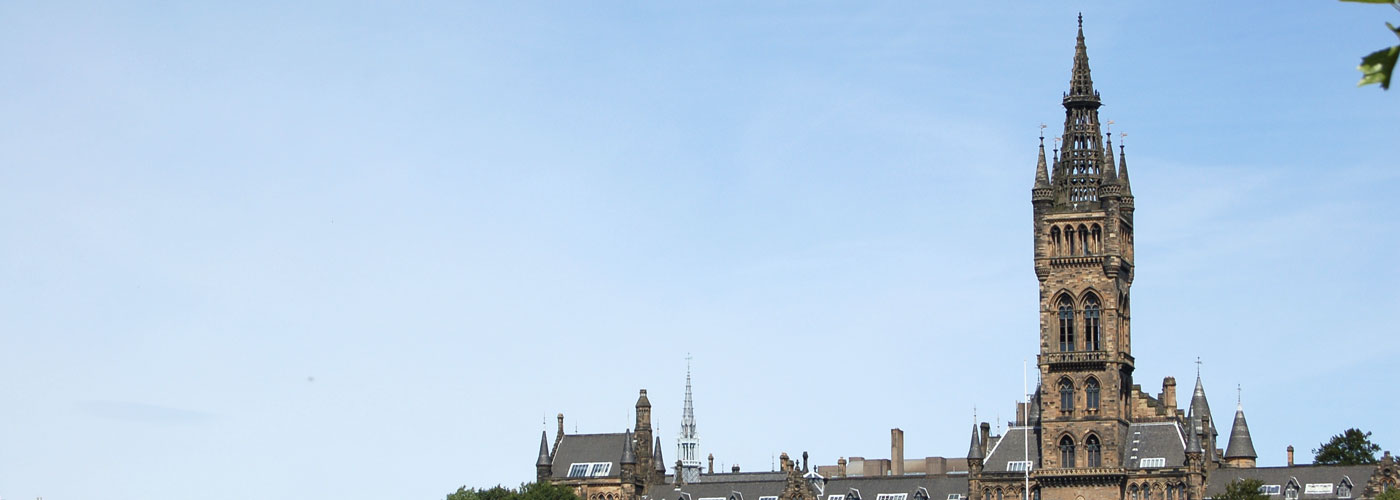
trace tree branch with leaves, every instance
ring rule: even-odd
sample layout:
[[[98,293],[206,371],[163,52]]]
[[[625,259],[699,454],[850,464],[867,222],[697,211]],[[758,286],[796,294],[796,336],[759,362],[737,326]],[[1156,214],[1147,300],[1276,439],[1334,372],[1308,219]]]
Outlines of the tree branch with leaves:
[[[1361,86],[1378,83],[1383,90],[1388,90],[1392,75],[1397,62],[1397,58],[1400,54],[1400,44],[1381,49],[1363,57],[1362,62],[1357,69],[1362,72],[1363,76],[1357,86]],[[1383,4],[1389,4],[1400,12],[1400,0],[1340,0],[1348,2]],[[1400,29],[1388,22],[1385,24],[1389,30],[1398,37],[1400,37]]]

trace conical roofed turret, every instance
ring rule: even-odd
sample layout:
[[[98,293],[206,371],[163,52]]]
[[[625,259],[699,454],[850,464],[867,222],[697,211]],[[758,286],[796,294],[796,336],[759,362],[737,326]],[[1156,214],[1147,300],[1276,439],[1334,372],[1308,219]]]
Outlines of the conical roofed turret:
[[[981,446],[978,429],[975,424],[973,427],[971,440],[967,458],[970,460],[982,460],[984,457]]]
[[[1225,459],[1243,458],[1254,459],[1258,457],[1252,444],[1252,440],[1242,408],[1242,405],[1237,405],[1237,410],[1234,419],[1229,440],[1224,456]]]
[[[546,430],[542,432],[539,455],[537,462],[537,466],[547,466],[551,464],[551,460]]]
[[[624,433],[624,437],[623,448],[621,458],[619,461],[620,464],[637,464],[637,459],[634,451],[633,436],[632,432],[630,430]]]
[[[661,448],[662,445],[659,437],[656,437],[653,449],[654,451],[654,469],[662,475],[665,476],[666,468]]]

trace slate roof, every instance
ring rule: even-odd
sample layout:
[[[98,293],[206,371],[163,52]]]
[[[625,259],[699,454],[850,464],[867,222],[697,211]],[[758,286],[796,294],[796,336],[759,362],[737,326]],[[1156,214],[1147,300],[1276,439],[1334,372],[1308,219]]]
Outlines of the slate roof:
[[[859,492],[859,500],[875,500],[879,494],[894,493],[907,493],[907,500],[915,500],[917,490],[922,487],[927,491],[929,500],[947,500],[950,494],[966,495],[968,490],[967,475],[905,475],[907,476],[829,478],[825,484],[822,500],[830,500],[833,495],[845,496],[854,489]]]
[[[1165,467],[1177,467],[1185,464],[1186,438],[1177,424],[1170,422],[1157,422],[1155,423],[1138,423],[1130,424],[1128,430],[1127,446],[1123,466],[1128,469],[1140,469],[1139,463],[1142,458],[1165,458]]]
[[[571,464],[591,462],[595,463],[607,462],[612,464],[608,475],[602,477],[618,477],[621,471],[620,460],[627,437],[625,433],[613,433],[609,434],[565,434],[554,453],[552,465],[552,478],[566,478]]]
[[[1007,466],[1008,462],[1017,462],[1026,460],[1026,454],[1029,453],[1029,459],[1035,468],[1041,464],[1040,449],[1040,429],[1032,429],[1027,433],[1025,427],[1010,427],[1002,437],[989,437],[989,451],[984,461],[983,472],[988,473],[1011,472]],[[1025,438],[1028,434],[1030,439],[1029,446],[1025,446]]]
[[[734,492],[738,492],[741,500],[757,500],[762,496],[778,496],[784,488],[786,476],[784,473],[776,473],[779,479],[767,479],[755,480],[751,477],[736,481],[717,481],[690,483],[678,488],[674,485],[660,485],[653,487],[647,497],[652,500],[685,500],[685,494],[689,494],[689,500],[698,500],[702,498],[729,498]],[[733,474],[724,474],[728,476]]]
[[[1337,498],[1337,486],[1344,478],[1348,478],[1352,485],[1351,499],[1359,498],[1376,467],[1375,465],[1342,466],[1336,465],[1297,465],[1289,467],[1233,468],[1220,468],[1210,473],[1206,496],[1211,497],[1223,494],[1228,483],[1241,479],[1259,479],[1267,486],[1272,485],[1279,486],[1278,494],[1269,496],[1274,500],[1284,499],[1284,490],[1291,480],[1296,480],[1299,490],[1298,499],[1303,500],[1321,500]],[[1330,493],[1307,493],[1307,484],[1331,484]]]
[[[1224,458],[1257,458],[1256,452],[1252,444],[1252,439],[1250,435],[1242,408],[1237,406],[1237,409]]]

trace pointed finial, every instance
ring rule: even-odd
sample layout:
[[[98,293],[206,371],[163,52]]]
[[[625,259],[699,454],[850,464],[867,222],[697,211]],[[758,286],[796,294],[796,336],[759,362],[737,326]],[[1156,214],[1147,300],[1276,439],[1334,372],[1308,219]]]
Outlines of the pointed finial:
[[[1082,23],[1083,19],[1082,12],[1081,12],[1079,13],[1078,14],[1078,26],[1081,30],[1082,28]]]
[[[1242,410],[1242,386],[1239,384],[1237,384],[1237,410]]]
[[[1198,356],[1195,362],[1197,366],[1196,373],[1197,378],[1199,379],[1201,374],[1201,368],[1202,362],[1200,357]]]

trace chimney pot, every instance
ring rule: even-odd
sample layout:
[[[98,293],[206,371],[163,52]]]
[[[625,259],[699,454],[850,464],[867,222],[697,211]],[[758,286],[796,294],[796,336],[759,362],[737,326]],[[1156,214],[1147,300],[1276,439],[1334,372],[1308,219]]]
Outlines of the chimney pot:
[[[735,473],[739,473],[740,471],[740,466],[737,464],[736,464],[732,466],[732,472]]]
[[[1287,448],[1287,466],[1294,466],[1294,447],[1290,444]]]

